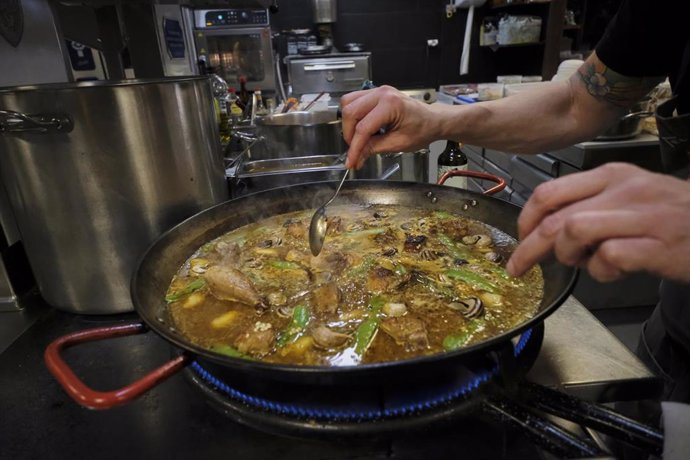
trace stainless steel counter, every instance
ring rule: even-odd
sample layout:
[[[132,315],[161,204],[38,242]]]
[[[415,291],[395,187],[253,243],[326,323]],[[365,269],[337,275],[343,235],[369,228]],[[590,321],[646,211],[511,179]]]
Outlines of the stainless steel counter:
[[[545,321],[545,332],[543,346],[535,364],[527,376],[529,380],[554,388],[560,389],[582,398],[604,402],[652,397],[660,390],[661,380],[652,374],[646,366],[574,297],[570,296],[562,306]]]
[[[628,140],[614,141],[592,141],[580,143],[566,148],[550,152],[548,154],[578,169],[590,169],[608,162],[621,161],[635,164],[644,168],[656,171],[661,171],[661,162],[658,137],[650,134],[645,133]]]

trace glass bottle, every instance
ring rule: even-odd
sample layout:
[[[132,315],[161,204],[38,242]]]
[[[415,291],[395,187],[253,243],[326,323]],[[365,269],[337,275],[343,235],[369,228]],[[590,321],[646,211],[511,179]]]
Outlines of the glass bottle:
[[[231,125],[234,126],[238,126],[242,120],[243,114],[243,109],[239,105],[239,99],[234,88],[229,88],[228,101],[229,110]]]
[[[255,115],[258,116],[264,116],[268,114],[268,111],[264,103],[262,95],[262,90],[258,89],[254,91],[256,103]]]
[[[437,180],[441,178],[447,171],[456,169],[466,171],[468,168],[468,162],[467,157],[464,152],[460,149],[460,145],[457,141],[448,140],[445,149],[439,156],[437,162],[438,171]],[[444,184],[445,185],[466,189],[468,186],[467,177],[460,176],[447,179]]]
[[[247,82],[247,77],[243,75],[239,77],[240,88],[239,99],[242,107],[246,108],[249,104],[250,99],[250,95],[248,91],[246,86]]]

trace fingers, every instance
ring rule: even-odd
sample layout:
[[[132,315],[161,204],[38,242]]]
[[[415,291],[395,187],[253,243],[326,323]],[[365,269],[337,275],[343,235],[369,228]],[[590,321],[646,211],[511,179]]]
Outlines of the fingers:
[[[564,213],[556,213],[547,217],[521,242],[513,253],[506,265],[506,269],[512,276],[521,276],[531,267],[547,256],[553,249],[554,242],[558,234],[562,227],[565,217]]]
[[[607,185],[606,174],[602,174],[602,167],[594,170],[565,176],[542,184],[537,187],[523,209],[518,220],[518,229],[520,238],[523,239],[534,230],[545,217],[569,204],[591,197],[601,192]]]
[[[588,271],[593,278],[601,282],[614,281],[623,277],[629,273],[640,271],[646,271],[660,274],[664,273],[669,258],[666,246],[659,240],[647,237],[627,238],[609,240],[601,244],[586,265]]]
[[[628,272],[643,269],[645,264],[649,265],[655,254],[651,253],[641,255],[639,251],[626,247],[644,238],[648,241],[654,241],[655,221],[649,208],[641,207],[627,210],[603,210],[575,212],[571,214],[564,210],[547,217],[518,247],[509,261],[506,268],[512,274],[518,277],[553,251],[560,262],[572,266],[586,266],[591,275],[601,281],[611,281],[619,278]]]
[[[392,128],[400,112],[403,96],[392,87],[384,86],[376,89],[352,93],[347,97],[342,107],[343,121],[343,138],[349,145],[349,152],[346,167],[361,167],[365,159],[377,151],[385,151],[387,147],[388,137],[380,134],[382,128]]]
[[[356,126],[354,134],[349,143],[349,152],[346,166],[360,168],[365,160],[376,152],[387,151],[387,140],[391,137],[387,134],[379,134],[380,127],[387,125],[391,119],[390,109],[381,105],[376,105]]]
[[[607,211],[589,211],[579,212],[565,219],[562,230],[558,232],[554,244],[554,252],[559,261],[567,265],[578,265],[591,256],[592,250],[603,241],[616,238],[624,238],[635,237],[650,234],[650,219],[645,219],[640,210],[617,210]]]
[[[343,137],[348,144],[350,144],[358,124],[378,103],[378,97],[374,94],[372,94],[374,90],[365,90],[347,94],[341,99],[342,125],[343,133]],[[347,97],[349,97],[344,103],[343,99]]]

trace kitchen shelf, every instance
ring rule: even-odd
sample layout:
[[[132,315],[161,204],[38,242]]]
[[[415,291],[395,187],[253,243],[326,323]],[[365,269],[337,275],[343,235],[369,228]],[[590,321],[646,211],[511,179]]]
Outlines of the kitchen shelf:
[[[492,10],[498,10],[507,8],[524,6],[535,5],[548,5],[552,0],[546,0],[544,1],[527,1],[513,2],[504,4],[496,5],[491,5],[490,8]]]
[[[512,48],[532,46],[543,46],[545,43],[545,41],[538,41],[540,42],[521,43],[513,44],[497,45],[499,44],[493,45],[480,45],[480,47],[485,48],[490,48],[495,50],[503,48]]]

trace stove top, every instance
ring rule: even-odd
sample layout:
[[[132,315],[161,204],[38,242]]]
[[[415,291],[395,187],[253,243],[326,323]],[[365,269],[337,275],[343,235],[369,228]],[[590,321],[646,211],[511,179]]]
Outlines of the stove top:
[[[181,375],[173,377],[131,404],[106,411],[94,411],[82,408],[68,398],[44,366],[42,356],[45,346],[57,337],[73,331],[135,319],[134,314],[105,317],[79,316],[49,309],[36,297],[24,301],[28,308],[42,309],[38,320],[0,355],[0,458],[213,458],[223,456],[238,458],[446,458],[454,452],[484,458],[549,458],[510,426],[474,417],[454,419],[452,423],[431,423],[413,430],[397,429],[353,438],[323,437],[297,438],[264,432],[237,422],[220,411],[211,409],[207,400]],[[652,388],[653,379],[646,369],[616,347],[614,342],[608,343],[587,318],[588,312],[575,301],[569,301],[548,320],[541,354],[530,374],[532,379],[580,393],[584,392],[597,399],[618,387],[623,394],[645,397]],[[66,350],[64,356],[84,381],[101,390],[112,389],[128,383],[169,359],[173,348],[152,332]],[[582,315],[584,324],[600,336],[598,340],[583,341],[594,345],[591,352],[601,353],[604,346],[608,367],[606,380],[592,373],[600,370],[596,364],[576,378],[576,369],[582,362],[560,368],[560,359],[573,359],[564,348],[589,356],[577,342],[563,348],[557,342],[565,337],[558,331],[561,321],[567,323],[567,329],[577,331],[571,322],[573,315]],[[598,391],[596,380],[605,383]]]

